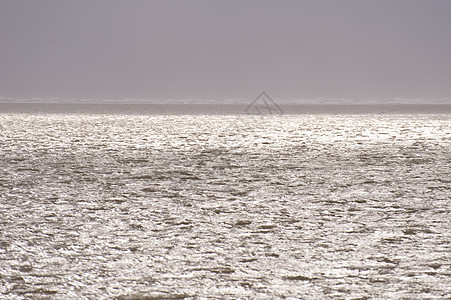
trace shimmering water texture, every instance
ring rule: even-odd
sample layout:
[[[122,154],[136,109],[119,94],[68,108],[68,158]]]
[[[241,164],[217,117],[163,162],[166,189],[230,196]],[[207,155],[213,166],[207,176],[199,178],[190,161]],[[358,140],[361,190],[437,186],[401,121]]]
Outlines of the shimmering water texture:
[[[0,299],[7,299],[272,299],[276,298],[331,299],[451,299],[451,119],[449,114],[331,114],[270,116],[204,115],[10,114],[0,114]]]

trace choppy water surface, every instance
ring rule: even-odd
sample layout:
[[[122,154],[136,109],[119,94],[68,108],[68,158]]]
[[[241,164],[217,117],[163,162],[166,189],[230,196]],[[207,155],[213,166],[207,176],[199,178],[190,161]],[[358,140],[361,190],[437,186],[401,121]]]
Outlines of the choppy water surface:
[[[0,114],[0,299],[132,299],[146,296],[150,299],[244,298],[359,299],[379,298],[440,299],[451,297],[451,118],[448,114],[410,115],[291,115],[268,117],[205,115],[157,115],[19,114]]]

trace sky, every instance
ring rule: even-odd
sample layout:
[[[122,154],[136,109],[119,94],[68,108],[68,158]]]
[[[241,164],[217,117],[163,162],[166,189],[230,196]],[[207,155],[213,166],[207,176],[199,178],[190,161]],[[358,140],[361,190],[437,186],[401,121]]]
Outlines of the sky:
[[[16,98],[40,97],[121,99],[126,98],[168,99],[253,98],[263,90],[278,98],[304,99],[327,98],[451,98],[451,1],[447,0],[188,0],[0,0],[0,96]]]

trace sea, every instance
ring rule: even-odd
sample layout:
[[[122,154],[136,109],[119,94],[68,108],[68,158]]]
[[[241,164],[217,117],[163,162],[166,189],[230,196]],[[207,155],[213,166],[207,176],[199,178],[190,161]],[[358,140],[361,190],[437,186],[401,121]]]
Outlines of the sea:
[[[0,299],[114,299],[123,300],[178,299],[451,299],[451,105],[318,105],[292,106],[276,114],[248,114],[240,107],[207,105],[33,104],[2,104],[0,108]]]

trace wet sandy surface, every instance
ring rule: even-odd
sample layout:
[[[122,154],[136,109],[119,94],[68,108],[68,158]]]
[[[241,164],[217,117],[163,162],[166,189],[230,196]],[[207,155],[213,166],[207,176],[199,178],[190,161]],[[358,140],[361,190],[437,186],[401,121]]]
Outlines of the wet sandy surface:
[[[162,299],[234,298],[369,299],[443,299],[451,296],[451,115],[291,115],[267,117],[204,115],[118,115],[53,114],[40,115],[10,113],[0,116],[0,299],[130,299],[132,295]]]

